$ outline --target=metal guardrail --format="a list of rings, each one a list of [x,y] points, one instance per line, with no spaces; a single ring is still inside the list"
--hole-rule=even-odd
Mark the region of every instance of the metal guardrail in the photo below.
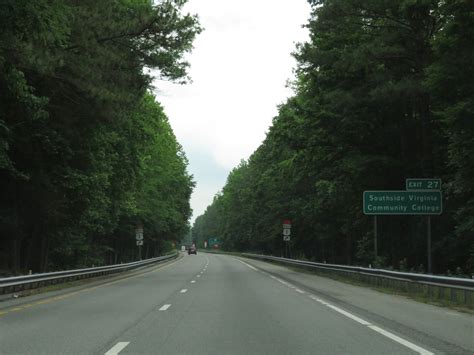
[[[291,259],[271,256],[246,253],[242,253],[241,255],[247,257],[257,259],[273,261],[285,264],[301,266],[306,268],[321,269],[339,271],[347,273],[353,273],[395,279],[403,281],[409,281],[432,285],[448,287],[465,288],[474,290],[474,279],[451,277],[412,273],[401,272],[379,269],[368,268],[333,264],[328,264],[305,261]]]
[[[14,277],[0,278],[0,295],[36,288],[52,284],[62,283],[79,279],[88,278],[132,270],[152,264],[174,259],[178,256],[178,252],[174,254],[168,255],[130,263],[120,264],[98,267],[71,270],[55,272],[37,274]]]

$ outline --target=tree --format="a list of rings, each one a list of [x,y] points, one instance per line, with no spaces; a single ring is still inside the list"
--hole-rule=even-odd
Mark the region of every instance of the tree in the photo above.
[[[53,268],[104,262],[103,255],[114,247],[107,235],[127,233],[117,231],[124,216],[131,216],[136,209],[136,198],[143,186],[142,176],[149,167],[143,164],[140,150],[132,141],[138,137],[150,135],[146,127],[137,126],[136,115],[142,113],[152,78],[148,73],[152,68],[161,78],[178,81],[186,80],[187,63],[182,56],[191,49],[194,38],[201,30],[196,17],[181,12],[184,1],[162,1],[155,5],[150,1],[49,1],[21,2],[7,0],[0,10],[0,91],[0,176],[1,186],[0,215],[2,240],[0,247],[4,267],[15,272],[21,269],[43,270]],[[186,229],[186,206],[180,206],[179,211],[183,215],[163,216],[172,220],[173,232]],[[187,164],[181,150],[164,149],[162,153],[156,147],[156,154],[174,154],[181,165],[172,169],[177,173]],[[172,135],[162,116],[160,126],[163,136]],[[181,189],[188,190],[189,176],[177,180],[186,186]],[[164,188],[155,183],[154,188]],[[150,144],[160,141],[155,138]]]
[[[435,271],[440,272],[460,266],[467,271],[472,267],[472,225],[472,143],[472,83],[470,79],[474,61],[472,46],[472,6],[465,1],[440,1],[313,0],[309,23],[310,41],[298,45],[294,54],[298,62],[293,86],[296,94],[280,107],[265,140],[245,164],[232,171],[222,192],[195,225],[203,235],[214,229],[224,237],[226,249],[250,250],[281,254],[281,220],[287,218],[293,221],[291,246],[293,255],[319,261],[366,265],[374,262],[372,220],[362,214],[361,202],[363,190],[402,190],[407,177],[441,177],[444,182],[444,213],[433,221],[433,246]],[[379,259],[375,261],[383,266],[398,267],[402,260],[404,267],[419,268],[420,264],[426,264],[425,221],[423,217],[379,216]],[[215,224],[209,218],[211,211],[218,214]],[[236,234],[233,230],[252,231],[245,240],[245,233]]]

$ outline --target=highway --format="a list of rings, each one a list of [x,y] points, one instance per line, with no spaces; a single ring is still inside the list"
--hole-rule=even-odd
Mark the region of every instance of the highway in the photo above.
[[[474,319],[473,315],[421,303],[398,296],[391,295],[292,270],[282,266],[225,255],[198,253],[124,277],[43,294],[0,302],[0,354],[280,354],[474,354]]]

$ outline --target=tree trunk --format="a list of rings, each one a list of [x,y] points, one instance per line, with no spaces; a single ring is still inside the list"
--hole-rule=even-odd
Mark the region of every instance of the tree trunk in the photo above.
[[[352,236],[350,233],[346,238],[346,254],[347,252],[346,259],[347,265],[351,265],[352,263]]]
[[[12,257],[12,261],[11,265],[13,273],[15,275],[19,272],[20,268],[20,258],[21,242],[21,238],[16,238],[12,240],[12,251],[13,249]]]
[[[34,247],[34,241],[33,234],[30,234],[30,238],[26,240],[26,247],[25,256],[23,262],[23,268],[26,270],[32,269],[31,260],[32,254]]]
[[[422,149],[422,169],[423,177],[433,177],[434,175],[433,148],[432,143],[432,136],[433,132],[432,127],[430,105],[430,99],[428,94],[423,94],[418,97],[417,108],[420,117],[421,127]]]
[[[40,265],[40,272],[46,272],[47,270],[49,254],[49,246],[50,240],[47,233],[42,236],[41,240],[41,244]]]
[[[118,264],[118,260],[119,252],[118,253],[119,247],[119,242],[118,238],[115,238],[114,241],[114,258],[113,262],[114,264]]]

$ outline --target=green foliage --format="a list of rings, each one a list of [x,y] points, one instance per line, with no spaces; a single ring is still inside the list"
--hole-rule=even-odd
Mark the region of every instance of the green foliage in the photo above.
[[[187,171],[187,160],[174,135],[162,108],[148,92],[152,78],[148,73],[154,71],[162,78],[182,82],[186,80],[187,63],[183,55],[191,49],[194,38],[201,30],[196,17],[181,12],[184,1],[162,1],[155,5],[150,1],[77,1],[63,0],[15,1],[7,0],[0,8],[0,158],[0,252],[1,268],[17,271],[21,269],[41,270],[125,261],[136,258],[134,231],[137,223],[143,223],[145,231],[145,257],[160,254],[164,240],[177,240],[187,231],[190,214],[189,199],[194,184]]]
[[[289,255],[282,241],[282,219],[293,220],[290,255],[298,255],[311,260],[410,269],[426,263],[425,222],[421,217],[379,216],[379,257],[374,261],[373,247],[372,218],[362,215],[361,199],[364,190],[403,190],[406,177],[441,177],[444,183],[444,215],[433,219],[433,247],[435,272],[459,268],[472,272],[473,218],[474,199],[473,80],[474,57],[472,2],[457,0],[443,2],[433,1],[324,0],[312,2],[312,14],[309,22],[310,40],[297,46],[294,55],[298,62],[293,88],[297,94],[280,107],[265,140],[249,159],[231,172],[225,186],[202,216],[197,218],[192,232],[202,240],[212,237],[222,238],[226,250],[252,251]]]

